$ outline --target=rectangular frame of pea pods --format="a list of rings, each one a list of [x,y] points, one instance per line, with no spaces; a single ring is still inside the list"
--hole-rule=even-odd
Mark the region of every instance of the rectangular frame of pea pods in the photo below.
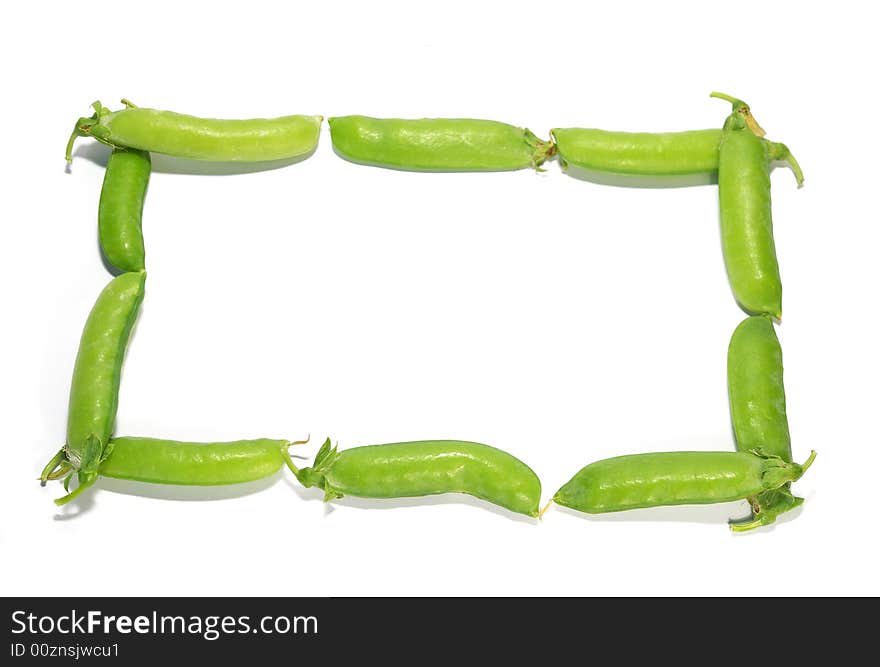
[[[641,184],[649,184],[654,187],[671,187],[683,185],[694,185],[712,181],[705,181],[698,175],[686,177],[675,177],[671,179],[654,178],[644,179],[634,178],[627,176],[621,176],[623,183],[632,186],[637,186]],[[590,180],[602,184],[620,184],[614,176],[609,176],[601,172],[593,175],[588,174],[585,180]],[[753,503],[753,511],[759,511],[755,505]],[[639,183],[639,179],[645,181],[644,183]],[[311,153],[304,158],[310,157]]]

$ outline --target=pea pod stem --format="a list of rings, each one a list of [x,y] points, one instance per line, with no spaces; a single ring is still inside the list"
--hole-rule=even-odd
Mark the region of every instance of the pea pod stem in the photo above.
[[[297,467],[292,458],[289,452],[289,447],[282,447],[282,456],[286,464],[295,477],[304,487],[308,488],[314,485],[312,471],[319,471],[326,460],[328,455],[335,452],[335,448],[331,449],[331,443],[330,438],[327,438],[317,453],[312,467],[302,468]],[[302,445],[308,443],[309,437],[304,441],[298,441],[290,443],[290,445]]]
[[[759,137],[764,137],[766,133],[764,129],[759,125],[754,117],[751,113],[749,105],[743,101],[726,94],[718,92],[712,92],[709,97],[725,100],[732,104],[734,113],[739,115],[752,133]]]
[[[719,92],[712,92],[709,97],[721,99],[729,102],[735,106],[743,104],[742,101],[729,95]]]
[[[71,134],[68,141],[66,148],[65,155],[65,159],[69,167],[72,162],[72,155],[73,147],[75,142],[78,137],[83,136],[78,130],[78,124],[77,124]]]
[[[751,520],[731,521],[729,525],[733,532],[744,532],[756,528],[773,524],[782,515],[802,505],[804,499],[793,495],[787,488],[783,487],[774,491],[766,491],[753,498],[748,499],[752,510],[753,516]]]
[[[801,466],[801,477],[813,463],[816,458],[817,454],[816,450],[811,450],[810,456],[808,458]]]
[[[803,187],[804,177],[802,170],[800,166],[788,147],[784,143],[768,142],[768,155],[771,161],[782,162],[786,164],[791,170],[795,176],[798,188]]]
[[[100,117],[106,113],[107,111],[99,101],[94,101],[91,106],[95,111],[95,115],[91,117],[82,117],[77,120],[69,138],[66,148],[65,158],[68,165],[72,163],[72,153],[74,144],[77,138],[81,137],[90,136],[90,128],[99,122]]]
[[[556,155],[557,151],[557,147],[555,142],[552,137],[549,141],[543,140],[527,128],[523,128],[523,132],[525,140],[535,153],[532,163],[533,168],[538,172],[544,172],[547,170],[541,166]]]
[[[79,483],[77,488],[63,496],[54,500],[54,503],[59,506],[62,506],[74,500],[83,492],[94,484],[97,479],[97,474],[91,474],[89,475],[79,475]],[[65,490],[67,490],[70,477],[68,477],[65,484]]]
[[[538,518],[542,520],[543,516],[553,504],[553,500],[552,499],[546,503],[539,511],[538,514]]]
[[[784,486],[774,492],[782,495],[784,500],[766,509],[762,508],[760,504],[756,504],[753,499],[749,499],[753,509],[754,517],[751,521],[731,521],[729,525],[732,532],[745,532],[774,523],[778,516],[799,506],[803,503],[803,499],[793,495]],[[802,476],[813,463],[816,457],[816,451],[812,450],[810,456],[800,467]]]
[[[768,525],[765,518],[762,515],[760,518],[756,518],[750,521],[742,522],[733,522],[729,523],[731,531],[735,533],[746,532]]]

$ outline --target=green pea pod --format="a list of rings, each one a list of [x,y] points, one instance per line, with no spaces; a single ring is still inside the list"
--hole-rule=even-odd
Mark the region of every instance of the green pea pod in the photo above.
[[[772,322],[766,316],[750,316],[739,324],[732,335],[728,351],[728,387],[731,415],[737,450],[744,451],[759,448],[788,462],[792,461],[791,442],[788,425],[783,377],[782,351]],[[745,526],[770,525],[781,515],[801,505],[804,499],[792,495],[788,484],[775,490],[763,492],[749,499],[753,512],[752,521],[731,524],[735,530],[743,530]]]
[[[555,151],[551,142],[541,140],[527,129],[491,120],[449,118],[414,119],[373,118],[365,116],[352,115],[328,119],[334,149],[343,158],[357,163],[413,171],[442,172],[473,171],[503,171],[540,167]]]
[[[229,120],[203,118],[166,111],[137,107],[123,99],[125,108],[114,112],[102,106],[100,102],[93,103],[95,115],[78,119],[67,145],[66,158],[71,162],[73,143],[78,136],[91,137],[114,148],[125,147],[190,159],[229,162],[257,162],[305,157],[315,150],[323,117],[297,115],[268,119]]]
[[[146,272],[123,273],[113,279],[100,294],[85,324],[74,368],[70,394],[66,445],[50,462],[41,474],[42,482],[66,475],[65,489],[69,483],[71,475],[76,473],[80,487],[55,501],[59,505],[67,503],[93,484],[97,478],[100,465],[110,454],[110,439],[115,421],[122,364],[131,331],[144,295]]]
[[[780,320],[782,311],[782,289],[772,228],[770,181],[770,168],[773,161],[786,160],[794,172],[800,187],[803,181],[803,175],[796,161],[784,145],[762,141],[763,131],[754,120],[747,103],[718,92],[711,95],[733,103],[733,111],[725,122],[719,147],[719,189],[722,249],[731,289],[738,304],[749,314],[766,314]]]
[[[727,369],[730,410],[738,451],[747,451],[759,448],[788,462],[792,460],[791,443],[786,412],[786,402],[783,381],[782,351],[772,322],[767,316],[750,316],[741,322],[734,331],[729,344]]]
[[[588,128],[556,128],[551,131],[563,168],[570,164],[579,168],[615,174],[639,176],[680,176],[698,174],[714,174],[718,169],[718,152],[722,131],[713,129],[663,133],[619,132]]]
[[[591,171],[629,176],[668,177],[699,175],[713,176],[717,174],[719,166],[719,148],[723,130],[713,129],[658,133],[609,131],[595,128],[566,127],[550,130],[564,170],[570,165]],[[785,159],[782,149],[782,145],[764,141],[773,159]]]
[[[100,475],[113,478],[160,484],[191,485],[227,485],[258,480],[276,473],[285,462],[284,454],[293,443],[286,440],[262,439],[201,443],[138,437],[121,437],[110,440],[110,453],[100,466]]]
[[[406,442],[358,447],[341,452],[331,445],[328,439],[317,454],[313,466],[299,469],[287,455],[288,466],[303,486],[322,488],[327,501],[347,495],[371,498],[400,498],[457,492],[468,494],[530,517],[538,516],[541,487],[539,478],[526,464],[499,449],[473,442],[447,440]]]
[[[553,501],[560,505],[588,513],[603,513],[658,506],[725,502],[750,498],[766,491],[773,491],[800,478],[813,462],[815,451],[803,465],[785,462],[777,456],[754,450],[749,452],[668,452],[628,455],[597,461],[584,467],[554,495]]]
[[[102,250],[108,262],[122,272],[135,272],[145,270],[145,255],[142,228],[142,214],[146,192],[151,170],[151,161],[149,153],[133,149],[114,149],[108,159],[99,204],[99,237]]]

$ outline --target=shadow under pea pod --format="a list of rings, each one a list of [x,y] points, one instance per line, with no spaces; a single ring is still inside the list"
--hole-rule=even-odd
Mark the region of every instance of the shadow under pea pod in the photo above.
[[[324,492],[317,488],[303,488],[285,476],[285,482],[300,499],[308,501],[322,501],[324,505],[324,515],[329,516],[335,512],[337,507],[347,507],[363,510],[387,510],[444,505],[465,505],[488,511],[498,516],[518,522],[534,525],[539,523],[539,519],[530,517],[516,513],[464,493],[453,493],[437,494],[425,496],[375,499],[351,496],[336,498],[331,502],[323,502]]]
[[[67,521],[75,519],[91,511],[94,507],[95,502],[94,497],[94,487],[91,493],[79,496],[60,508],[52,518],[56,521]]]
[[[710,185],[717,185],[718,181],[717,172],[662,176],[621,174],[611,172],[588,169],[569,164],[562,169],[564,174],[577,180],[591,182],[596,184],[619,187],[664,189]]]
[[[280,469],[277,473],[261,479],[234,484],[202,486],[197,486],[149,483],[101,477],[96,484],[96,488],[122,494],[162,500],[193,501],[205,501],[231,499],[250,495],[264,490],[274,485],[281,475]]]
[[[751,515],[746,501],[735,501],[730,502],[695,505],[662,506],[596,514],[591,514],[554,504],[553,510],[590,522],[671,522],[722,525],[746,519]],[[762,527],[750,532],[760,532],[773,529],[775,525],[793,520],[798,517],[804,508],[799,507],[780,516],[775,523]]]
[[[237,175],[279,169],[304,161],[313,155],[316,149],[308,153],[288,159],[256,162],[218,162],[180,158],[158,153],[151,153],[152,167],[152,172],[157,173],[201,175]],[[102,167],[106,167],[112,149],[104,144],[94,141],[78,145],[73,155],[74,158],[83,158]],[[71,169],[71,165],[67,165],[67,172]]]

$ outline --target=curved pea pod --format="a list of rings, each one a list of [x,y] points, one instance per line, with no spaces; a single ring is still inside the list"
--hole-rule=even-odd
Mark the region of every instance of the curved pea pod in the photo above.
[[[111,111],[97,102],[93,103],[95,115],[78,119],[67,146],[66,157],[70,163],[73,144],[77,137],[91,137],[114,148],[125,147],[190,159],[229,162],[257,162],[305,157],[314,151],[317,145],[322,116],[293,115],[268,119],[244,119],[236,120],[201,118],[169,111],[137,107],[126,100],[122,100],[126,107],[118,111]]]
[[[734,98],[718,93],[712,95],[732,102],[734,109],[725,122],[719,147],[719,191],[722,249],[730,285],[737,303],[749,314],[766,314],[780,320],[782,311],[782,289],[774,241],[772,223],[770,179],[771,162],[786,161],[794,172],[800,187],[804,179],[799,166],[785,145],[762,140],[763,131],[754,120],[747,104]]]
[[[406,442],[358,447],[338,452],[328,439],[317,454],[313,466],[299,469],[288,456],[288,466],[303,486],[322,488],[326,501],[349,495],[370,498],[398,498],[450,493],[464,493],[503,507],[511,511],[533,517],[538,516],[541,487],[539,478],[525,463],[496,448],[473,442],[447,440]]]
[[[192,485],[204,486],[233,484],[258,480],[276,473],[285,462],[284,453],[292,443],[286,440],[266,439],[257,439],[222,442],[189,442],[139,437],[121,437],[110,440],[110,452],[100,467],[100,475],[112,478],[159,484]]]
[[[102,250],[108,262],[122,272],[135,272],[145,270],[145,254],[142,230],[142,212],[151,170],[151,161],[149,153],[133,149],[114,149],[108,160],[99,202],[99,238]]]
[[[742,451],[758,448],[785,461],[792,461],[791,442],[786,411],[786,401],[783,380],[782,351],[772,322],[766,316],[751,316],[741,322],[732,335],[728,351],[728,388],[731,417],[737,450]],[[738,530],[737,526],[771,524],[782,514],[802,505],[803,499],[792,494],[788,484],[775,490],[763,492],[749,499],[753,512],[752,522],[732,524]]]
[[[407,119],[375,118],[357,115],[350,115],[328,119],[334,150],[345,159],[361,164],[413,171],[440,172],[477,171],[503,171],[540,167],[555,151],[553,144],[540,139],[527,129],[492,120],[448,118]]]
[[[55,502],[60,505],[69,502],[95,482],[100,465],[110,454],[110,439],[115,421],[122,364],[132,328],[144,295],[146,272],[123,273],[113,279],[100,294],[86,321],[76,358],[70,392],[66,444],[44,469],[41,475],[42,482],[64,476],[66,491],[72,475],[76,474],[80,486]]]
[[[803,465],[786,462],[777,456],[754,450],[749,452],[669,452],[629,455],[600,460],[584,467],[554,495],[553,501],[560,505],[588,513],[602,513],[669,505],[706,504],[746,499],[767,491],[773,491],[800,478],[813,462],[815,451]]]
[[[697,174],[714,174],[718,169],[718,155],[721,131],[717,129],[662,133],[620,132],[589,128],[556,128],[551,131],[563,167],[570,165],[584,169],[617,174],[640,176],[679,176]]]

